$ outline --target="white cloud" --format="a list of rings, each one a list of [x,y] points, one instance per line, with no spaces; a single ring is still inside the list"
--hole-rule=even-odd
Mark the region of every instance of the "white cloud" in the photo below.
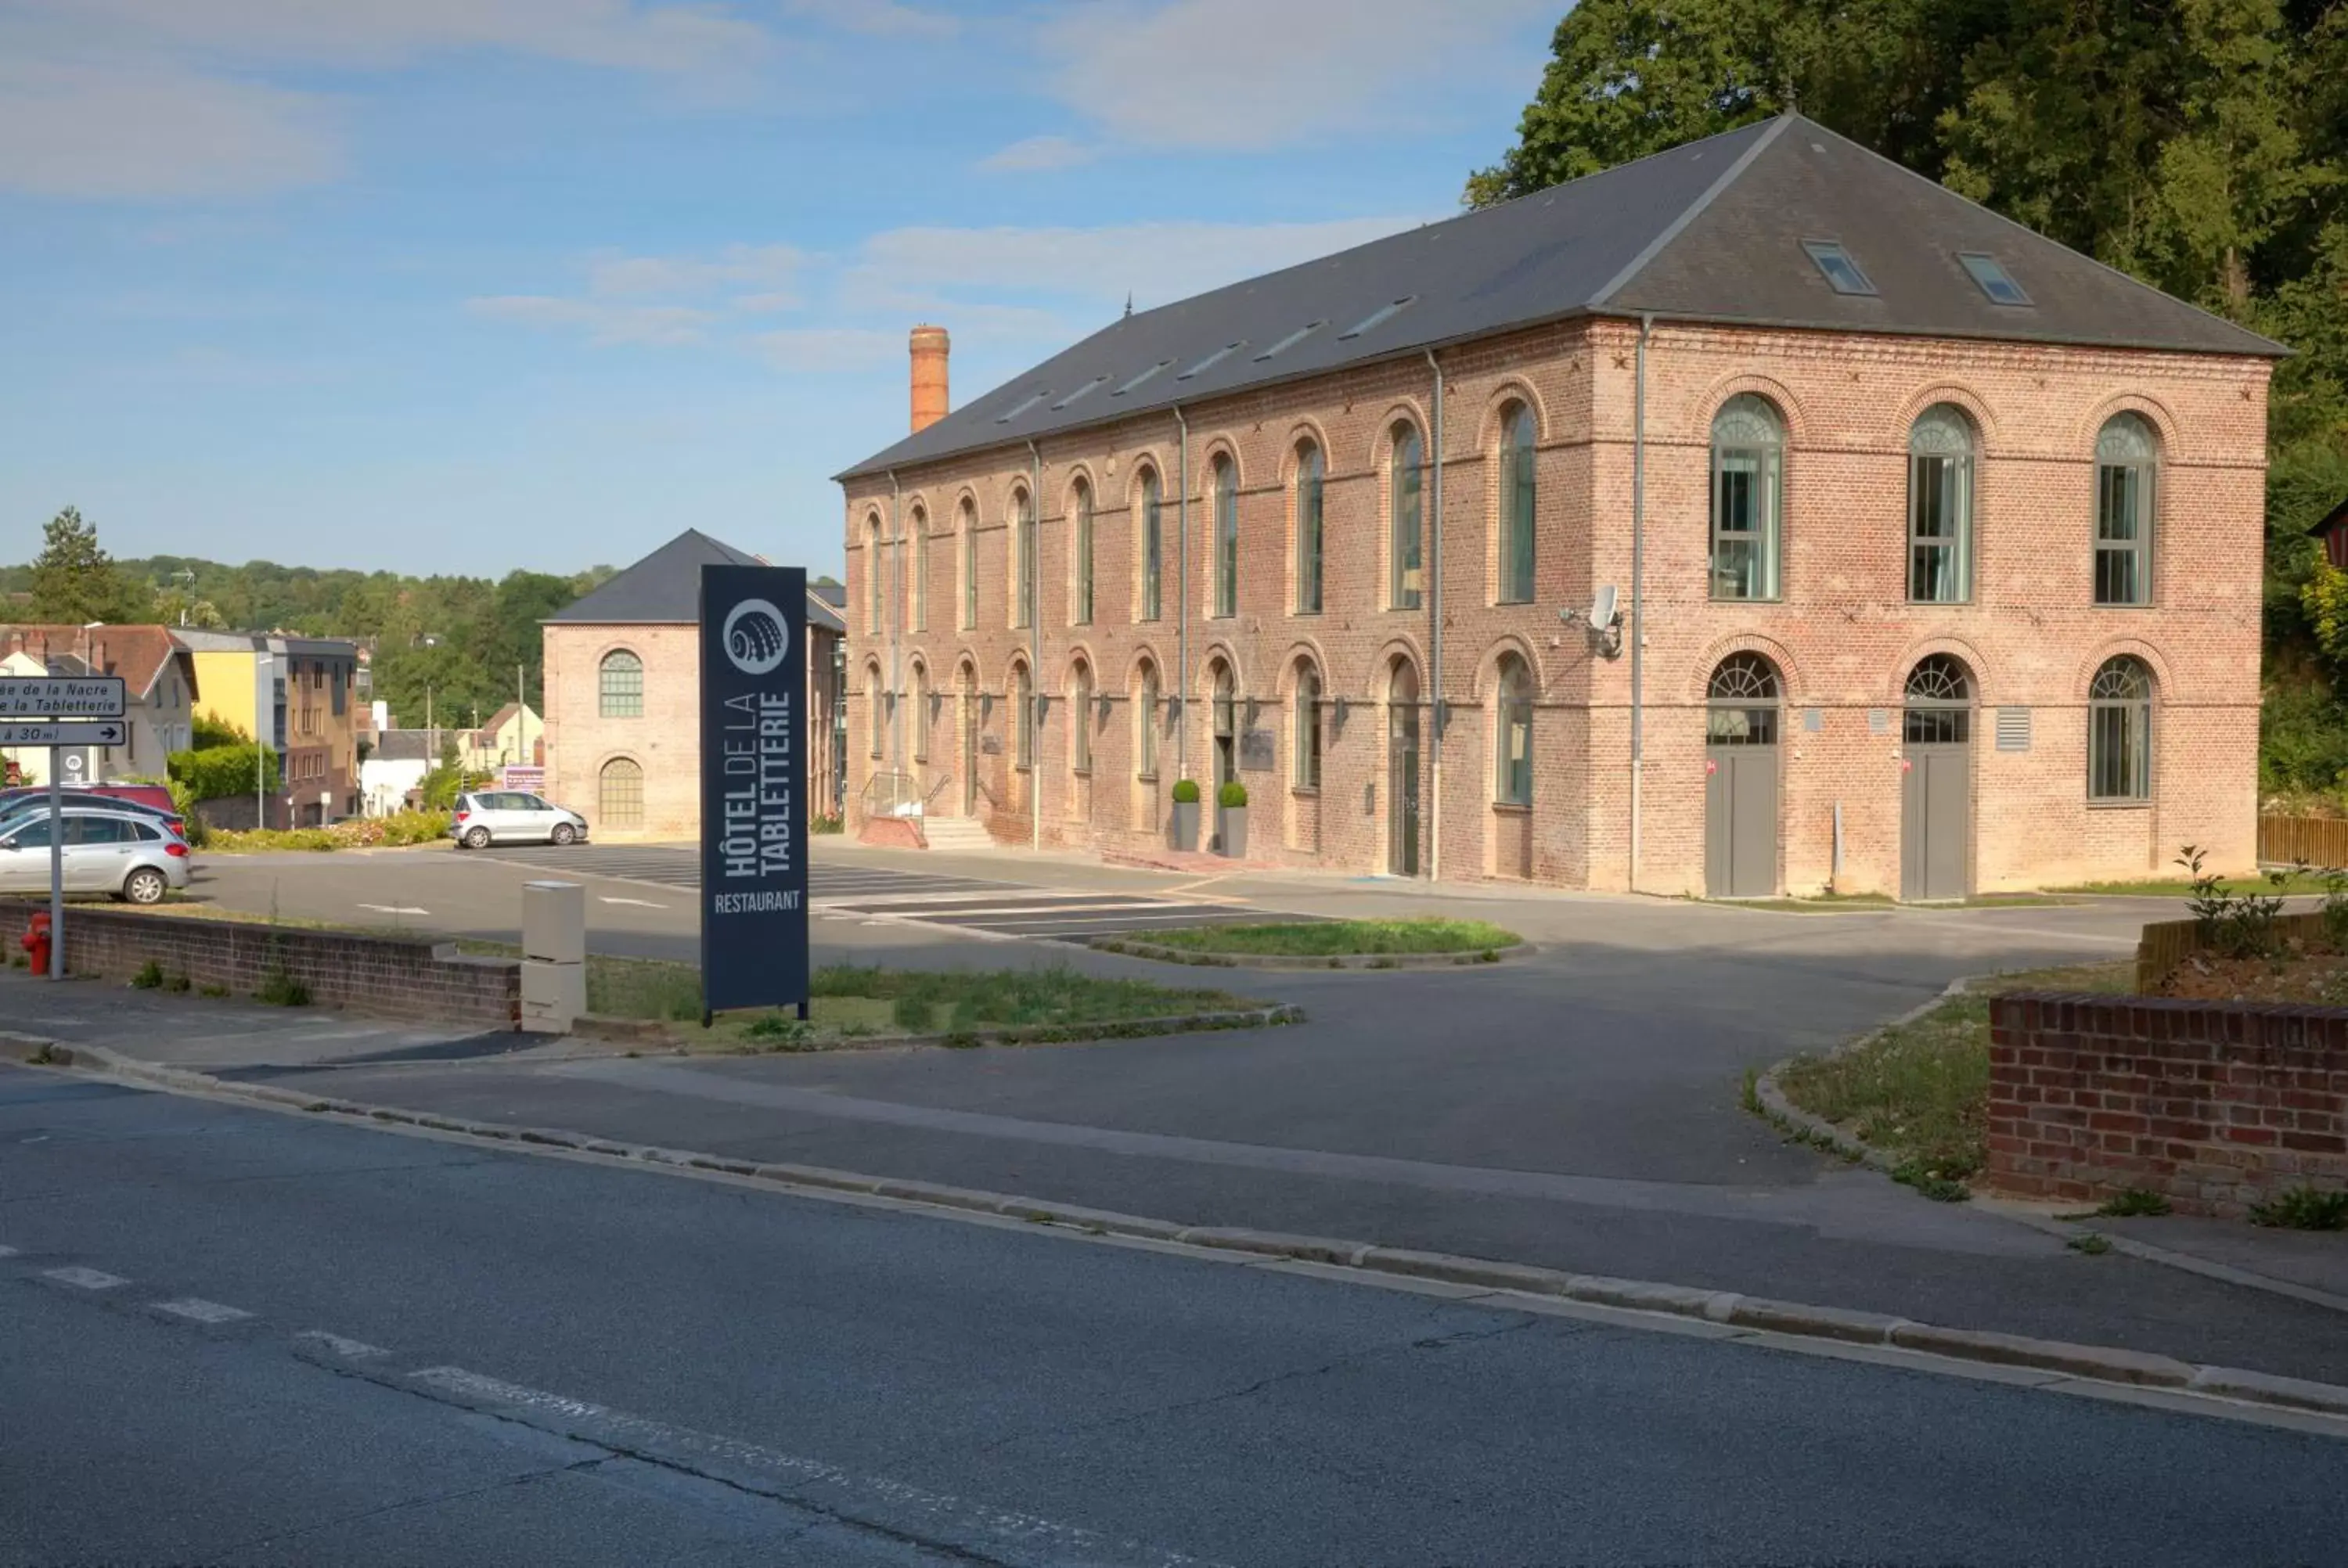
[[[467,308],[478,314],[538,327],[584,330],[591,343],[600,347],[621,344],[676,345],[702,341],[714,317],[711,312],[678,305],[614,303],[607,301],[539,295],[481,296],[466,301]]]
[[[779,330],[757,334],[748,341],[755,353],[777,368],[795,372],[819,374],[870,371],[903,362],[908,348],[904,331],[860,328],[809,328]]]
[[[1094,160],[1097,151],[1062,136],[1045,135],[1026,138],[1005,147],[980,161],[978,169],[994,171],[1028,171],[1051,170],[1077,166]]]
[[[788,11],[843,30],[877,36],[943,38],[953,36],[961,31],[961,21],[953,15],[888,0],[788,0]]]
[[[41,196],[132,200],[251,196],[317,183],[338,174],[343,163],[329,114],[320,99],[273,87],[164,67],[106,67],[19,57],[0,59],[0,187]]]
[[[694,293],[727,286],[767,287],[759,297],[770,302],[758,308],[779,308],[771,302],[789,296],[787,286],[796,279],[807,258],[797,247],[778,243],[757,246],[736,244],[710,256],[643,256],[598,258],[589,265],[589,287],[596,294],[615,295]]]
[[[1464,68],[1531,21],[1550,22],[1560,9],[1556,0],[1463,0],[1430,9],[1422,0],[1104,0],[1055,13],[1039,39],[1055,64],[1048,84],[1057,97],[1126,143],[1154,148],[1251,151],[1376,123],[1391,133],[1426,116],[1435,97],[1455,93],[1474,73]]]

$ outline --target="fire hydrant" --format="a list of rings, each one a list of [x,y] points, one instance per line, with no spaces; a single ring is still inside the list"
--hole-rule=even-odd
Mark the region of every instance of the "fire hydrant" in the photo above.
[[[20,944],[27,955],[31,970],[36,976],[46,977],[49,971],[52,943],[52,918],[46,910],[34,912],[24,934],[20,939]]]

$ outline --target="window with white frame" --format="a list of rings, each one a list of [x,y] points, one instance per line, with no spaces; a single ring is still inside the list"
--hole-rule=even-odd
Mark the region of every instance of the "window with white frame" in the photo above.
[[[1748,393],[1729,399],[1718,412],[1713,424],[1711,459],[1711,597],[1716,600],[1773,600],[1778,597],[1784,426],[1772,405]]]
[[[1498,475],[1498,576],[1496,598],[1499,602],[1529,602],[1535,596],[1537,509],[1537,445],[1534,417],[1529,405],[1515,402],[1504,412]]]
[[[2147,801],[2151,794],[2151,777],[2153,682],[2148,668],[2134,657],[2121,656],[2108,660],[2097,670],[2089,692],[2088,796],[2091,801],[2119,803]]]
[[[2153,534],[2158,450],[2153,430],[2141,415],[2125,412],[2109,420],[2099,434],[2096,447],[2096,499],[2094,600],[2103,606],[2141,606],[2151,602]]]
[[[1238,479],[1236,466],[1228,456],[1217,455],[1212,466],[1212,498],[1214,614],[1220,617],[1231,617],[1237,614],[1239,560]]]
[[[1962,409],[1942,403],[1926,410],[1912,425],[1910,439],[1908,597],[1914,602],[1961,603],[1972,599],[1975,441],[1972,424]]]

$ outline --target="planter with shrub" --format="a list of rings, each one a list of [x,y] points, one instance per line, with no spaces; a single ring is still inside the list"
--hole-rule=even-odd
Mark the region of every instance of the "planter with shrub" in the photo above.
[[[1197,846],[1200,794],[1198,783],[1190,779],[1179,779],[1172,785],[1169,824],[1169,845],[1176,850],[1188,851]]]
[[[1244,785],[1235,780],[1221,785],[1218,793],[1218,842],[1220,853],[1228,858],[1245,859],[1248,838],[1248,795]]]

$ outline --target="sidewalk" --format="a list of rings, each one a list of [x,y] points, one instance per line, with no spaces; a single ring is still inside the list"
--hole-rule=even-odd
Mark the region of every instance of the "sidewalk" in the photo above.
[[[1395,1081],[1351,1102],[1303,1029],[1083,1047],[865,1052],[747,1058],[624,1058],[609,1046],[511,1036],[377,1040],[367,1022],[78,983],[50,987],[12,973],[0,980],[0,1027],[248,1081],[481,1122],[551,1128],[738,1160],[785,1162],[1029,1196],[1177,1222],[1303,1234],[1820,1303],[1955,1326],[2109,1346],[2348,1384],[2348,1313],[2114,1252],[2097,1257],[1982,1207],[1933,1204],[1872,1174],[1778,1143],[1725,1098],[1671,1131],[1708,1142],[1678,1163],[1630,1139],[1618,1147],[1548,1148],[1524,1127],[1453,1120],[1437,1099]],[[2348,1239],[2129,1221],[2107,1228],[2240,1268],[2334,1282]],[[1284,1092],[1272,1108],[1249,1102],[1274,1069],[1321,1074],[1318,1101]],[[1225,1086],[1215,1101],[1189,1092],[1200,1075]],[[1354,1057],[1356,1071],[1383,1072],[1385,1064]],[[1351,1031],[1330,1033],[1342,1063]],[[1536,1081],[1527,1093],[1537,1106],[1552,1091]]]

